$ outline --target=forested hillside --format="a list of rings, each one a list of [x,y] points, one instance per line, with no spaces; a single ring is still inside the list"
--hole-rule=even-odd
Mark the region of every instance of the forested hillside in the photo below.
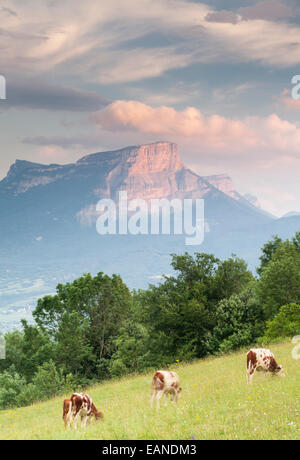
[[[158,286],[150,285],[148,289],[131,292],[119,276],[100,273],[96,276],[86,274],[70,283],[58,284],[55,295],[49,295],[39,299],[33,315],[35,321],[32,325],[23,320],[23,329],[6,334],[6,360],[0,360],[0,409],[25,405],[69,391],[84,389],[89,385],[130,374],[144,372],[148,369],[167,367],[183,361],[189,361],[231,351],[257,343],[268,344],[275,340],[300,334],[300,232],[293,239],[284,241],[276,236],[263,247],[257,277],[253,276],[244,261],[235,256],[222,261],[211,254],[199,253],[194,255],[173,255],[172,266],[177,276],[165,277]]]

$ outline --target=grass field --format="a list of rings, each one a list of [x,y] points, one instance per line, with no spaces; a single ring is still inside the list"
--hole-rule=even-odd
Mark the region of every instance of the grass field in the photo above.
[[[291,353],[293,346],[290,342],[272,346],[276,359],[285,368],[286,378],[268,376],[266,381],[261,373],[256,373],[252,386],[247,386],[245,374],[245,351],[216,358],[203,360],[187,365],[177,364],[171,368],[178,372],[183,390],[177,406],[170,401],[165,408],[163,398],[159,411],[149,408],[150,385],[152,374],[125,378],[89,388],[85,391],[92,397],[98,409],[104,413],[105,420],[97,422],[93,421],[83,430],[78,423],[78,430],[64,430],[62,418],[62,397],[57,398],[27,407],[0,412],[0,439],[92,439],[121,440],[134,439],[159,440],[182,440],[194,438],[199,439],[300,439],[300,361],[293,360]]]

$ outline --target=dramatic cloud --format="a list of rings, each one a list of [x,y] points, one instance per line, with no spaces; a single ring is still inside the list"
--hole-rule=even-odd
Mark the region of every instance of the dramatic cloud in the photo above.
[[[206,117],[197,108],[189,107],[182,111],[177,111],[171,107],[152,107],[137,101],[116,101],[102,110],[92,115],[91,119],[103,129],[110,131],[134,131],[155,134],[160,137],[165,135],[181,142],[187,142],[183,139],[197,141],[198,147],[203,147],[214,151],[229,152],[239,152],[239,154],[250,149],[264,148],[266,150],[275,149],[280,152],[288,149],[292,152],[300,153],[300,129],[294,124],[281,119],[275,114],[264,118],[256,117],[248,117],[244,120],[230,119],[217,115]]]
[[[0,114],[2,141],[1,173],[5,174],[13,159],[21,155],[27,159],[44,162],[71,162],[86,153],[163,140],[178,142],[184,162],[202,175],[227,172],[233,175],[239,190],[244,193],[250,192],[271,205],[272,197],[266,188],[280,190],[282,206],[274,195],[275,205],[282,210],[288,210],[290,196],[300,196],[297,173],[300,166],[300,128],[297,119],[298,101],[293,100],[287,90],[283,93],[300,64],[300,24],[295,0],[216,1],[182,0],[112,0],[105,2],[71,0],[43,2],[39,0],[3,0],[0,9],[0,71],[7,79],[7,100],[1,100]],[[287,116],[272,114],[274,110],[288,110],[289,121],[283,120]],[[93,124],[88,122],[88,116],[92,113]],[[223,5],[221,11],[211,5]]]
[[[35,0],[24,2],[17,0],[10,0],[0,11],[1,26],[0,30],[1,40],[0,66],[3,72],[23,72],[27,74],[44,75],[54,68],[58,74],[84,76],[85,80],[106,84],[141,80],[146,78],[159,76],[170,70],[184,68],[196,63],[231,61],[258,62],[264,66],[289,67],[300,63],[300,29],[298,25],[274,20],[290,17],[290,8],[278,0],[267,0],[259,2],[250,7],[241,8],[236,11],[215,11],[208,4],[183,0],[129,0],[123,3],[118,0],[107,2],[96,2],[89,0],[83,3],[78,0],[46,3]],[[164,31],[165,40],[162,36],[154,46],[147,43],[147,36],[160,37]]]

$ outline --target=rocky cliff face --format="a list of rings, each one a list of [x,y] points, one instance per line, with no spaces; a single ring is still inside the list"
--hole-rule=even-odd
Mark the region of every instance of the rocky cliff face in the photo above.
[[[166,142],[159,142],[157,143],[128,148],[123,150],[119,161],[107,174],[106,181],[108,193],[111,197],[115,198],[119,190],[127,190],[129,200],[137,197],[147,199],[171,196],[175,194],[178,188],[176,178],[176,174],[183,169],[183,165],[180,159],[177,145]]]
[[[238,199],[237,195],[238,195],[234,188],[232,180],[227,174],[218,174],[220,175],[205,176],[204,179],[219,190],[226,194],[227,195],[235,199]]]
[[[17,160],[11,167],[6,178],[0,182],[0,191],[9,192],[14,195],[22,194],[35,187],[45,185],[63,180],[69,181],[73,178],[90,181],[90,185],[95,198],[107,197],[116,198],[119,190],[127,190],[129,199],[138,197],[148,200],[154,198],[186,196],[185,194],[198,193],[199,196],[212,188],[208,182],[185,168],[181,161],[177,145],[169,142],[156,142],[158,143],[129,147],[111,152],[103,152],[85,156],[74,164],[66,165],[45,165],[24,161]]]
[[[137,198],[148,200],[155,198],[201,198],[210,192],[221,192],[236,200],[242,198],[234,189],[231,178],[226,174],[204,177],[199,176],[185,167],[181,161],[177,145],[169,142],[155,142],[157,143],[128,147],[119,150],[97,153],[85,156],[74,164],[64,165],[53,164],[47,165],[17,160],[11,167],[5,179],[0,182],[0,194],[7,193],[14,196],[21,195],[38,187],[43,188],[52,184],[57,184],[57,189],[61,190],[61,184],[70,184],[69,188],[72,192],[79,187],[86,196],[90,196],[87,206],[103,197],[118,199],[118,192],[125,189],[128,194],[128,199]]]

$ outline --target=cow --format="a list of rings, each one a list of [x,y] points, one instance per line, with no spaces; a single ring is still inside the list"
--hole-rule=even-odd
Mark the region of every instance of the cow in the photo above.
[[[70,427],[72,422],[73,422],[75,430],[77,427],[77,421],[80,416],[81,420],[82,427],[86,427],[87,423],[90,422],[91,418],[94,416],[96,420],[102,419],[104,418],[103,413],[98,411],[92,400],[92,399],[89,395],[82,393],[73,393],[70,399],[64,400],[63,407],[63,419],[66,426]]]
[[[156,399],[156,407],[159,408],[159,402],[162,395],[165,395],[165,406],[167,403],[168,396],[170,393],[172,401],[177,402],[178,399],[182,390],[179,386],[179,380],[178,376],[175,372],[171,371],[164,371],[160,370],[155,373],[152,379],[151,394],[150,403],[153,408],[153,403],[155,397]]]
[[[282,377],[284,376],[282,365],[278,365],[276,361],[272,352],[269,349],[259,348],[256,349],[250,349],[247,354],[247,367],[246,371],[247,383],[251,385],[255,371],[263,371],[266,377],[267,373],[271,373],[272,375],[276,375]]]

